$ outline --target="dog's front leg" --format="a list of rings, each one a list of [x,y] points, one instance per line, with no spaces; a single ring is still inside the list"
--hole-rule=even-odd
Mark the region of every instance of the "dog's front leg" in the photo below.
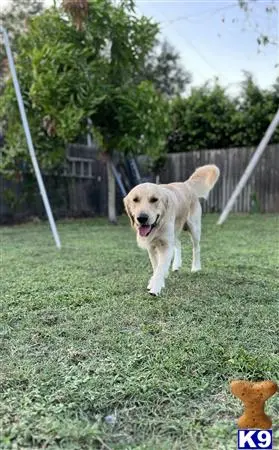
[[[148,248],[148,252],[150,261],[152,266],[153,272],[154,273],[157,267],[158,263],[158,257],[156,249],[153,245],[152,247]]]
[[[161,290],[164,286],[165,280],[168,274],[171,262],[173,257],[174,247],[173,243],[168,242],[166,243],[162,243],[157,249],[157,253],[158,263],[153,275],[149,283],[148,287],[151,295],[156,295],[160,294]]]
[[[150,261],[152,266],[153,272],[153,276],[158,265],[158,256],[155,245],[154,247],[153,245],[152,247],[148,248],[148,252]],[[149,291],[150,289],[151,280],[150,280],[148,285],[147,288]]]

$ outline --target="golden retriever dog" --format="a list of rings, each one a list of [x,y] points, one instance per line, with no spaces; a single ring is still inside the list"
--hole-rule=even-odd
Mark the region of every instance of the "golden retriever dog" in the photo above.
[[[144,183],[134,187],[124,199],[125,208],[130,220],[132,228],[136,231],[138,246],[147,250],[153,270],[153,274],[148,284],[147,288],[152,295],[159,295],[163,287],[172,261],[172,271],[178,271],[182,265],[181,254],[180,232],[185,228],[190,232],[193,247],[192,272],[201,271],[200,253],[201,219],[202,212],[199,198],[206,198],[221,174],[216,165],[206,165],[197,169],[189,179],[184,182],[165,184]]]

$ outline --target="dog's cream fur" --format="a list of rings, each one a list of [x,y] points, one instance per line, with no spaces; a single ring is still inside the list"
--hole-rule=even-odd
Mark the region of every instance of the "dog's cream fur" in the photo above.
[[[206,198],[218,179],[220,173],[218,168],[214,165],[208,165],[198,168],[190,178],[184,182],[157,185],[152,183],[144,183],[134,187],[124,199],[124,205],[132,226],[137,231],[137,240],[139,247],[147,249],[153,270],[153,274],[149,282],[148,287],[150,294],[158,295],[165,284],[166,279],[172,261],[172,270],[177,271],[181,266],[181,246],[179,238],[181,231],[186,227],[190,231],[193,247],[192,272],[201,270],[200,256],[201,210],[199,198]],[[147,216],[145,225],[141,225],[138,219],[142,215]],[[147,236],[141,235],[147,231],[151,226],[151,231]]]

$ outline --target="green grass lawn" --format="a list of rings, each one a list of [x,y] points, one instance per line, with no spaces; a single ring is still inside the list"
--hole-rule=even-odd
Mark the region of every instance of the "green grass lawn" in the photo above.
[[[134,233],[130,230],[127,218],[123,218],[118,226],[110,226],[103,220],[65,221],[58,224],[63,247],[59,253],[55,248],[47,224],[31,224],[1,229],[2,266],[1,273],[1,392],[0,414],[1,428],[0,449],[113,449],[162,450],[166,449],[217,450],[236,448],[236,421],[242,410],[240,402],[229,393],[229,382],[234,378],[279,380],[279,285],[278,281],[279,221],[273,215],[231,216],[222,228],[216,226],[217,215],[204,216],[202,243],[203,272],[191,275],[191,245],[187,233],[183,238],[183,268],[179,274],[171,274],[161,297],[152,297],[146,291],[150,270],[147,254],[137,248]],[[269,401],[266,409],[273,419],[278,449],[279,398],[278,394]]]

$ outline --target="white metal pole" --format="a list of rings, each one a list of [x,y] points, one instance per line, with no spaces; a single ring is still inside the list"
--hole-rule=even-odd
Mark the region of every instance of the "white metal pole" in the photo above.
[[[224,209],[217,223],[219,226],[225,221],[235,202],[238,196],[247,182],[260,158],[265,149],[275,130],[279,123],[279,108],[268,128],[264,136],[256,150],[253,155],[248,165],[231,196]]]
[[[87,146],[91,147],[92,145],[92,136],[91,131],[88,130],[87,137]],[[92,122],[90,118],[88,118],[87,121],[88,127],[92,127]]]
[[[29,151],[31,159],[43,201],[48,218],[51,229],[57,248],[59,249],[61,248],[61,244],[52,212],[44,184],[38,164],[33,144],[28,122],[26,115],[23,101],[18,80],[9,41],[8,35],[5,29],[0,25],[0,33],[2,33],[4,38],[4,43],[8,59],[10,69],[16,94],[18,104],[20,112],[21,118],[25,133]]]

